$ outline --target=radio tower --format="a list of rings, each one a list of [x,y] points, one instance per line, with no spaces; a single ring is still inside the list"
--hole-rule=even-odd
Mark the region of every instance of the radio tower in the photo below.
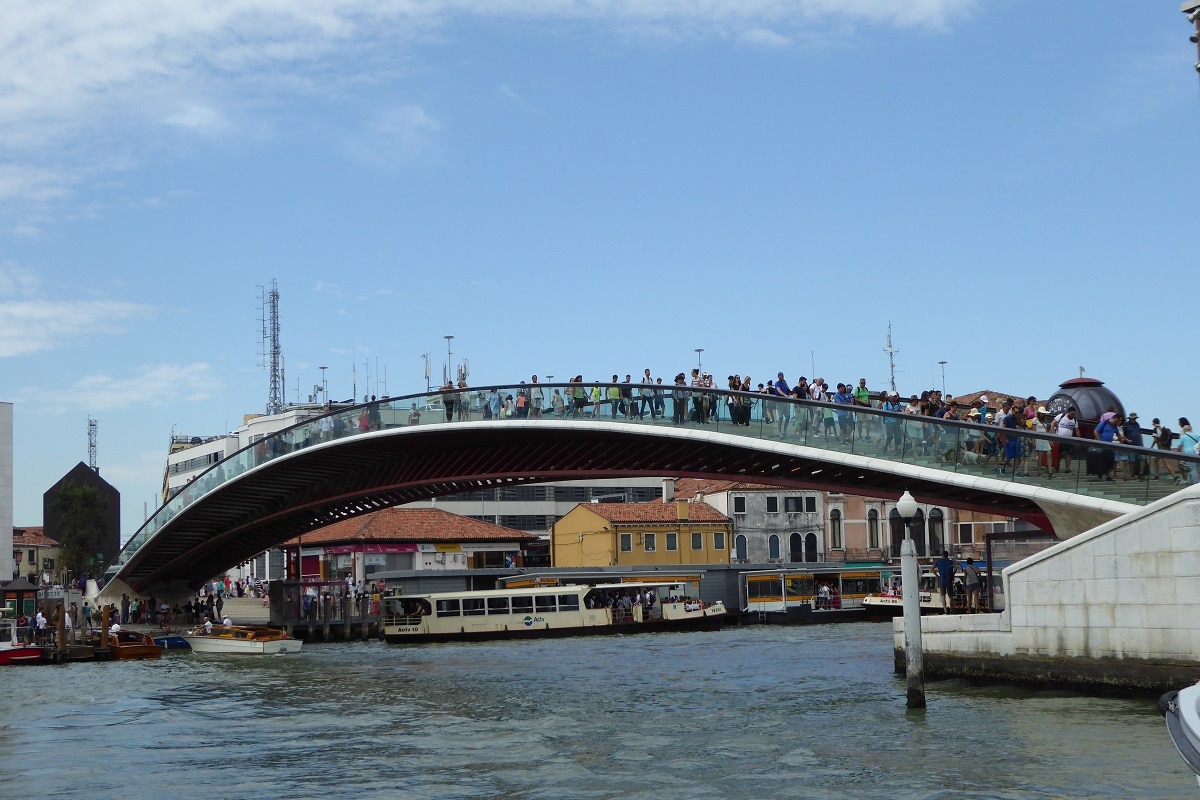
[[[98,455],[98,421],[89,416],[87,428],[88,432],[88,444],[89,466],[92,471],[98,473],[98,463],[97,459]]]
[[[284,410],[282,360],[280,338],[279,305],[279,294],[276,280],[272,279],[269,289],[259,286],[259,295],[262,327],[263,357],[263,365],[269,372],[269,394],[266,410],[267,415],[279,414]]]
[[[894,357],[899,351],[893,347],[892,343],[891,328],[891,323],[889,320],[888,332],[886,342],[886,346],[884,350],[888,355],[889,359],[890,381],[890,388],[893,392],[897,391],[895,379],[895,366]]]

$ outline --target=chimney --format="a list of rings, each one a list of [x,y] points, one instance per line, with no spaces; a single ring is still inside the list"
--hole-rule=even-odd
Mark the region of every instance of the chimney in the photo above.
[[[675,479],[671,478],[663,478],[662,494],[663,502],[665,503],[669,503],[674,499],[675,493]]]
[[[682,521],[689,521],[689,510],[687,501],[682,500],[676,502],[677,510],[677,520]]]

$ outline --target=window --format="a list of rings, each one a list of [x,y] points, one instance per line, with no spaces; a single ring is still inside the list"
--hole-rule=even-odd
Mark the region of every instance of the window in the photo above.
[[[656,533],[645,533],[643,541],[644,545],[644,552],[654,552],[656,549]]]
[[[560,611],[578,611],[580,607],[579,604],[579,596],[575,594],[558,595],[558,607]]]
[[[678,533],[674,532],[669,532],[665,534],[666,546],[666,551],[678,551]]]
[[[506,597],[493,597],[487,599],[487,611],[489,615],[505,615],[509,614],[509,599]]]
[[[621,552],[632,552],[632,533],[620,533],[620,548]]]
[[[785,497],[785,511],[788,513],[800,513],[803,509],[803,497],[794,496]]]
[[[958,523],[958,542],[961,544],[968,544],[973,543],[973,523]]]
[[[746,496],[735,496],[733,499],[733,513],[738,514],[746,514]]]
[[[878,510],[872,509],[868,511],[868,548],[877,550],[880,546],[880,535],[879,514]]]
[[[769,495],[765,497],[766,503],[766,511],[769,513],[779,513],[779,496]]]
[[[928,518],[928,529],[929,549],[932,554],[940,554],[945,548],[944,525],[944,515],[940,509],[935,508],[930,511]]]
[[[703,542],[703,536],[701,532],[693,532],[691,535],[691,549],[697,551],[704,549]]]
[[[36,566],[36,550],[30,549],[28,552],[28,563]]]
[[[533,612],[533,603],[532,596],[516,596],[511,599],[512,612],[515,614],[528,614]]]
[[[456,617],[460,615],[460,605],[458,599],[444,599],[437,601],[436,615],[439,617]]]
[[[554,595],[538,595],[534,597],[535,605],[535,610],[539,613],[551,613],[556,611],[556,599]]]
[[[742,534],[738,534],[735,538],[734,551],[736,560],[747,561],[747,537]]]
[[[484,615],[486,612],[484,598],[465,598],[462,602],[462,610],[463,616],[469,616]]]
[[[840,510],[835,509],[830,511],[829,518],[829,535],[830,547],[833,549],[840,549],[843,547],[842,542],[842,516]]]
[[[805,512],[810,513],[816,513],[816,496],[807,496],[804,498],[805,506]]]
[[[772,534],[769,538],[768,543],[769,555],[769,559],[774,560],[780,560],[780,537],[776,534]]]
[[[716,531],[713,536],[713,546],[715,551],[720,552],[724,552],[726,549],[726,535],[724,531]]]

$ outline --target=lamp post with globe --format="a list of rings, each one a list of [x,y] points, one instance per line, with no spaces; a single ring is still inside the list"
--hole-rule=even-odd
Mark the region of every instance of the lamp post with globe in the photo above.
[[[926,704],[923,675],[922,635],[920,613],[920,592],[916,550],[911,534],[911,522],[920,507],[907,489],[897,501],[896,508],[903,521],[905,533],[900,552],[903,595],[903,608],[906,668],[907,708],[924,708]]]

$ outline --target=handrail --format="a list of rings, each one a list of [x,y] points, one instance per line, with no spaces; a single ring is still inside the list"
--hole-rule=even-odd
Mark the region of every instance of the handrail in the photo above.
[[[541,388],[544,404],[537,415],[531,406],[512,409],[514,417],[551,423],[565,420],[677,427],[711,424],[713,430],[961,472],[988,474],[963,454],[986,434],[1022,440],[1023,458],[1037,456],[1037,442],[1108,451],[1133,463],[1154,458],[1171,473],[1184,473],[1194,483],[1200,470],[1200,456],[1167,450],[1110,443],[955,419],[940,419],[875,408],[724,389],[661,384],[593,382],[562,382],[441,389],[381,399],[350,406],[331,407],[329,412],[303,420],[249,444],[208,468],[156,510],[122,548],[113,565],[121,567],[152,537],[195,500],[233,478],[288,453],[321,444],[387,429],[486,420],[494,407],[493,392],[504,401]],[[1073,470],[1075,481],[1046,479],[1045,486],[1139,503],[1150,502],[1164,495],[1162,482],[1139,481],[1141,492],[1084,482],[1081,471]],[[833,413],[835,429],[842,414],[850,416],[852,428],[849,440],[824,438],[826,412]],[[880,453],[872,431],[886,435],[888,426],[900,427],[900,453]],[[581,405],[565,402],[561,412],[551,403],[556,389],[565,401],[576,387],[583,387],[587,400]],[[1030,481],[1026,474],[999,474],[992,477]],[[936,444],[938,454],[922,453],[921,445]],[[619,416],[622,402],[638,406]],[[740,409],[734,420],[730,408]]]

